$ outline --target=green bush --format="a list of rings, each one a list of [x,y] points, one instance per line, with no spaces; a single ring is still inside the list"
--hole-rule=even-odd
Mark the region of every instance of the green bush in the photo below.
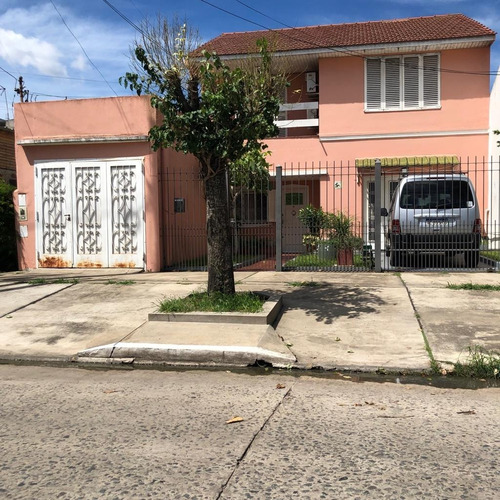
[[[0,179],[0,271],[7,271],[18,270],[17,259],[16,236],[15,223],[15,214],[13,202],[13,192],[16,188],[8,184],[2,179]]]

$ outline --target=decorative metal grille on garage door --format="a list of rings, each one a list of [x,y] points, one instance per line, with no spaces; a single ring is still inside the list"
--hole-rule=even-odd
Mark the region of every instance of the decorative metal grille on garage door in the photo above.
[[[36,183],[37,253],[39,267],[119,267],[144,268],[144,239],[143,212],[144,208],[142,159],[125,159],[113,161],[60,161],[37,163],[35,167]]]

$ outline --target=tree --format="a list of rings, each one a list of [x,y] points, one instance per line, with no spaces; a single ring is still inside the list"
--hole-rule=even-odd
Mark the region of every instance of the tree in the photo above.
[[[278,114],[281,94],[287,82],[283,74],[271,72],[271,58],[266,40],[258,41],[256,57],[242,67],[229,67],[214,53],[194,51],[189,29],[185,23],[159,21],[156,27],[149,24],[140,41],[135,44],[133,57],[143,70],[125,74],[120,83],[138,93],[151,95],[151,104],[163,115],[163,122],[150,130],[149,137],[154,150],[171,147],[178,151],[193,155],[199,160],[206,199],[208,254],[208,292],[234,293],[230,216],[230,179],[241,180],[242,168],[249,169],[246,159],[256,155],[261,157],[267,147],[262,141],[279,133],[274,121]]]

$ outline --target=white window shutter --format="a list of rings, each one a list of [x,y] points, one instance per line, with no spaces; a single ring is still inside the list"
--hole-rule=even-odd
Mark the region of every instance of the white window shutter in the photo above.
[[[401,85],[400,78],[400,72],[401,60],[398,56],[397,58],[385,58],[385,109],[391,109],[400,108],[401,104],[401,95],[400,89]]]
[[[429,55],[427,56],[423,56],[423,102],[424,106],[429,107],[434,107],[439,105],[439,55]]]
[[[404,57],[404,108],[410,108],[419,107],[420,102],[419,95],[419,65],[420,59],[418,56]]]
[[[366,109],[381,109],[382,103],[381,80],[381,59],[366,59]]]

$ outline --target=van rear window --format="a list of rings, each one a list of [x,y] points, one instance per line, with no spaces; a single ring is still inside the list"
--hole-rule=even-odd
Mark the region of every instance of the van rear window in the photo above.
[[[400,204],[400,208],[405,209],[440,209],[451,208],[469,208],[474,206],[474,199],[468,182],[461,180],[425,180],[421,181],[409,182],[404,185],[401,195]]]

